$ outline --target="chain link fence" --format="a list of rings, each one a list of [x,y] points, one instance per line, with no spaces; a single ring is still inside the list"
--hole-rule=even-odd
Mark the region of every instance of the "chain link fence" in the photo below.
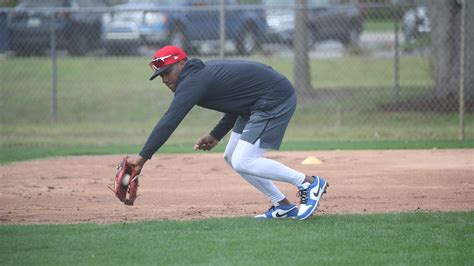
[[[288,133],[289,138],[306,140],[440,140],[474,137],[474,92],[472,78],[460,69],[472,69],[472,53],[465,53],[473,42],[472,31],[464,31],[472,20],[462,12],[462,1],[369,1],[335,1],[315,0],[301,1],[259,0],[255,1],[199,0],[114,1],[70,0],[31,0],[19,2],[16,8],[0,8],[0,114],[1,132],[0,147],[45,145],[54,146],[80,145],[99,146],[123,144],[140,145],[169,104],[172,94],[158,81],[148,82],[149,70],[147,64],[156,49],[165,44],[175,44],[185,49],[190,56],[205,60],[216,58],[256,60],[268,64],[292,80],[298,91],[300,103]],[[177,131],[173,141],[191,141],[200,134],[207,133],[221,116],[196,107]]]

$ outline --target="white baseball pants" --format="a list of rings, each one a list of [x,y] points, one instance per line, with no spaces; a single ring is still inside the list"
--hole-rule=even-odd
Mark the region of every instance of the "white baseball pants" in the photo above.
[[[265,195],[270,198],[273,204],[276,204],[285,198],[282,192],[273,184],[272,180],[281,181],[292,184],[298,187],[302,184],[305,178],[305,174],[292,169],[276,161],[263,157],[267,150],[260,148],[260,140],[257,140],[254,144],[241,140],[240,139],[241,134],[232,132],[224,153],[225,161],[248,182]]]

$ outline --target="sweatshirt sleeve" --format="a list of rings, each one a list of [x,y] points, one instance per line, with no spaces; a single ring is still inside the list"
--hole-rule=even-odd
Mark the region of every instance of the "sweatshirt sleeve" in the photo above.
[[[204,86],[197,86],[196,82],[192,87],[184,85],[177,88],[174,99],[166,112],[156,125],[149,136],[139,155],[146,159],[150,159],[155,152],[164,144],[179,125],[188,113],[193,107],[200,100]],[[188,81],[188,85],[191,85]]]
[[[209,134],[215,138],[220,141],[233,127],[238,117],[238,115],[226,113],[214,128]]]

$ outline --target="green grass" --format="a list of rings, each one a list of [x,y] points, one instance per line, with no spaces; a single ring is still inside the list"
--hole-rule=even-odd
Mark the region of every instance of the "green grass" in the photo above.
[[[393,32],[395,27],[394,21],[392,20],[366,20],[364,23],[364,32]],[[401,23],[399,26],[399,30],[401,31]]]
[[[142,146],[154,125],[166,110],[173,96],[159,81],[149,82],[145,58],[115,58],[107,57],[59,58],[58,63],[58,122],[51,121],[51,63],[48,58],[0,58],[0,158],[34,158],[44,153],[50,155],[122,152],[124,146],[129,147],[126,151],[136,151]],[[285,140],[289,142],[332,143],[395,141],[436,141],[455,140],[458,135],[458,115],[454,113],[416,112],[384,112],[380,110],[380,105],[394,102],[392,59],[376,58],[369,55],[364,57],[348,56],[341,58],[312,60],[310,72],[317,95],[307,103],[300,103],[288,129]],[[430,76],[430,63],[426,58],[402,57],[400,97],[404,100],[431,94],[433,82]],[[221,114],[201,108],[194,108],[169,140],[168,145],[183,147],[195,141],[199,136],[208,132],[220,118]],[[258,57],[253,59],[270,65],[292,79],[292,58]],[[466,117],[466,140],[474,139],[474,114],[468,113]],[[62,152],[69,149],[78,149],[74,151]],[[31,149],[29,154],[25,154],[27,149]]]
[[[61,58],[58,62],[58,103],[59,121],[73,123],[86,121],[90,122],[145,121],[164,111],[172,97],[171,93],[159,82],[149,82],[145,58],[85,58]],[[0,75],[2,81],[0,106],[1,110],[0,122],[8,124],[30,123],[43,124],[51,121],[51,62],[46,58],[3,59],[0,65]],[[393,88],[393,63],[391,59],[379,59],[368,56],[315,60],[311,62],[312,82],[316,89],[358,89],[363,93],[367,89],[383,94],[387,93],[386,88]],[[429,62],[425,59],[408,57],[401,60],[401,86],[407,89],[402,93],[409,94],[412,87],[430,87],[433,83],[429,75]],[[292,59],[271,57],[254,59],[268,64],[292,79]]]
[[[294,150],[346,150],[369,149],[435,149],[458,148],[474,148],[474,140],[459,141],[455,140],[434,140],[428,141],[424,140],[404,141],[318,141],[304,140],[298,141],[292,140],[283,143],[281,149],[285,151]],[[130,155],[137,154],[140,150],[141,146],[129,145],[131,146],[102,146],[104,147],[91,146],[53,147],[47,146],[43,147],[39,146],[3,147],[0,151],[0,164],[10,163],[11,162],[29,160],[50,157],[55,157],[85,155],[98,155],[113,154]],[[159,153],[193,153],[193,142],[184,142],[176,144],[166,144],[160,149]],[[210,152],[223,152],[225,147],[225,143],[216,147]]]
[[[378,58],[370,56],[346,56],[342,58],[318,59],[310,61],[310,71],[313,85],[317,88],[330,88],[334,89],[347,88],[357,89],[358,88],[378,88],[393,87],[394,83],[394,72],[393,68],[394,62],[392,58]],[[434,84],[430,74],[430,63],[429,59],[416,57],[401,57],[400,62],[400,85],[406,87],[415,87],[419,86],[430,87]],[[256,60],[263,62],[270,65],[280,72],[285,74],[289,79],[293,79],[292,65],[291,59],[284,59],[276,57],[269,58],[257,58]]]
[[[73,265],[77,264],[88,265],[138,264],[145,265],[195,264],[218,265],[313,265],[317,264],[366,265],[396,264],[449,265],[472,265],[474,261],[474,212],[462,213],[404,213],[357,215],[320,215],[304,222],[288,220],[272,221],[255,221],[250,218],[237,218],[191,221],[162,221],[116,224],[38,225],[0,225],[0,258],[3,265]]]

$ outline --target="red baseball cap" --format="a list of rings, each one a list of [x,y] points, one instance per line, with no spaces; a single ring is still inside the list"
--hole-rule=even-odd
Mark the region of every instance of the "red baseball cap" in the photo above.
[[[154,56],[152,60],[149,65],[155,73],[151,76],[149,80],[152,80],[174,64],[186,58],[187,58],[187,54],[180,48],[172,45],[168,45],[163,47],[155,52]]]

